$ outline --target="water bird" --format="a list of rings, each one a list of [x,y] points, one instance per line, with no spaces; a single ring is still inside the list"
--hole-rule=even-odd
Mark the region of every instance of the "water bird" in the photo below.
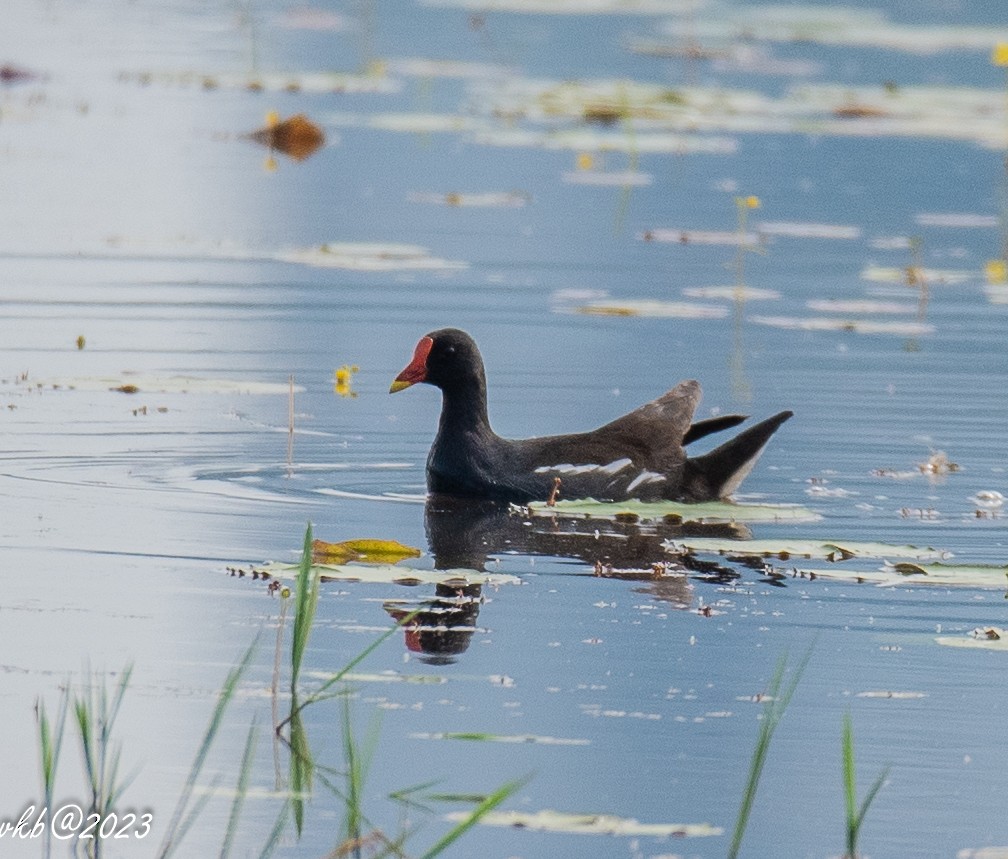
[[[709,501],[728,498],[748,474],[771,436],[794,413],[785,410],[745,430],[707,453],[689,458],[684,448],[700,438],[739,425],[747,415],[725,415],[692,422],[702,392],[698,381],[683,381],[660,397],[603,426],[587,432],[513,440],[496,435],[489,423],[484,363],[476,343],[466,331],[446,327],[429,333],[419,340],[412,359],[391,384],[390,394],[420,383],[432,384],[443,392],[439,426],[425,466],[429,492],[518,503],[550,500],[557,487],[564,499]]]

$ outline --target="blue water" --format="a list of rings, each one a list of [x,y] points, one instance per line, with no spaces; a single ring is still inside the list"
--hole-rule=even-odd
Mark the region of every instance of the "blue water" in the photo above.
[[[0,39],[0,59],[34,71],[37,79],[0,88],[0,307],[0,385],[4,683],[0,704],[8,734],[0,817],[16,816],[39,793],[32,708],[40,695],[52,710],[66,681],[136,665],[119,728],[125,769],[138,771],[121,806],[154,811],[153,839],[112,846],[108,855],[154,855],[225,674],[259,632],[259,647],[201,784],[233,786],[249,720],[263,725],[251,784],[259,793],[277,788],[268,724],[278,598],[225,567],[295,560],[307,520],[321,539],[386,538],[424,549],[419,567],[434,565],[420,494],[439,407],[436,391],[419,386],[390,399],[387,386],[427,330],[453,324],[474,334],[486,359],[494,429],[512,437],[586,429],[606,422],[689,377],[705,386],[700,413],[793,411],[742,488],[745,499],[804,504],[824,517],[814,524],[754,526],[755,537],[924,544],[952,551],[959,562],[1008,562],[1004,518],[977,519],[974,493],[1005,492],[1006,304],[989,300],[982,268],[1002,248],[998,227],[927,226],[921,213],[1001,214],[1004,151],[945,138],[734,132],[735,154],[605,154],[606,169],[646,171],[652,184],[628,189],[564,183],[580,150],[485,145],[467,132],[393,132],[367,126],[376,115],[444,113],[486,121],[494,80],[603,78],[740,87],[779,96],[794,80],[630,54],[626,38],[660,34],[662,17],[485,13],[410,4],[325,4],[346,26],[321,32],[282,26],[293,5],[278,8],[103,2],[85,10],[14,0]],[[844,845],[839,733],[845,712],[853,716],[860,791],[891,766],[861,834],[867,856],[940,856],[1005,843],[1002,652],[941,647],[934,638],[1005,623],[1002,589],[894,587],[789,579],[779,588],[738,564],[727,584],[696,578],[669,596],[647,582],[595,578],[583,543],[501,541],[484,525],[456,536],[485,538],[490,571],[517,575],[522,584],[484,590],[467,647],[450,662],[422,659],[398,633],[361,664],[351,712],[361,737],[381,717],[363,804],[372,826],[393,838],[400,825],[423,825],[406,849],[418,856],[446,831],[452,804],[402,812],[388,794],[436,779],[438,793],[480,794],[529,776],[504,809],[611,814],[648,823],[713,823],[725,834],[681,840],[557,834],[478,825],[449,851],[448,856],[722,856],[727,849],[759,724],[760,703],[779,658],[810,659],[770,750],[742,855],[836,857]],[[684,288],[734,284],[734,246],[643,242],[647,229],[735,230],[735,195],[760,197],[750,222],[814,222],[859,227],[857,240],[774,237],[745,260],[745,283],[781,296],[728,310],[717,320],[585,315],[566,310],[603,291],[616,300],[682,300]],[[814,82],[967,85],[990,90],[991,111],[1004,111],[1004,76],[981,50],[928,55],[800,43],[773,46],[774,57],[818,61]],[[883,241],[915,236],[924,267],[969,272],[963,283],[930,282],[924,318],[935,330],[919,335],[786,330],[757,323],[754,316],[824,317],[805,302],[826,298],[919,304],[919,289],[862,279],[866,266],[907,267],[911,251]],[[431,599],[433,588],[334,582],[323,585],[305,671],[335,672],[391,625],[387,602]],[[184,76],[358,70],[368,62],[415,57],[497,65],[489,82],[388,73],[398,92],[329,94],[206,89]],[[339,242],[415,244],[451,266],[378,272],[311,267],[279,259],[286,250]],[[298,385],[292,464],[287,463],[288,397],[279,394],[112,392],[84,382],[124,372]],[[246,139],[271,110],[315,118],[330,143],[301,164],[267,152]],[[338,847],[342,803],[318,781],[300,841],[288,829],[279,854],[322,856]],[[887,4],[894,22],[1003,26],[1000,4]],[[343,769],[339,701],[306,709],[306,732],[317,762]],[[276,796],[249,798],[235,854],[256,856],[281,806]],[[212,799],[181,856],[218,851],[231,800]],[[525,206],[480,208],[417,202],[417,195],[522,193]],[[576,744],[479,742],[425,737],[444,731],[560,738]],[[936,479],[879,477],[877,470],[912,472],[938,450],[960,467]],[[68,735],[57,795],[82,797],[75,739]],[[333,394],[333,370],[355,364],[354,399]],[[39,843],[8,843],[12,855],[41,855]],[[810,495],[812,477],[846,495]]]

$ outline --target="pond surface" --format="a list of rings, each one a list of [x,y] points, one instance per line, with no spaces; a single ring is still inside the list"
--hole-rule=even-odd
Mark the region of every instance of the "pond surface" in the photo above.
[[[709,824],[704,836],[568,834],[514,826],[476,825],[447,856],[716,857],[727,853],[768,691],[778,661],[808,662],[770,748],[742,855],[827,857],[844,853],[841,723],[852,716],[861,796],[886,766],[891,768],[860,833],[868,856],[957,856],[1007,844],[1004,655],[971,634],[1005,624],[1006,472],[1008,289],[1001,260],[1005,241],[1006,71],[990,62],[1006,24],[1000,2],[763,8],[727,3],[562,4],[566,14],[545,14],[546,3],[233,4],[9,0],[0,41],[0,305],[0,421],[4,755],[0,819],[41,801],[34,706],[95,675],[112,689],[125,665],[135,666],[116,727],[123,773],[136,774],[117,806],[154,814],[152,836],[107,845],[105,855],[155,855],[225,677],[258,634],[259,642],[197,788],[215,793],[177,856],[220,850],[249,722],[261,725],[235,854],[258,855],[281,809],[288,750],[269,742],[274,645],[283,602],[263,581],[227,569],[297,560],[307,521],[322,540],[391,539],[423,551],[408,567],[466,566],[504,577],[471,600],[428,584],[323,581],[301,682],[309,692],[376,640],[402,610],[434,602],[453,632],[395,633],[355,668],[349,714],[360,741],[378,727],[364,794],[365,833],[414,831],[405,852],[421,856],[472,804],[425,799],[425,809],[393,802],[390,793],[431,782],[420,794],[480,795],[527,777],[499,810],[604,815],[645,824]],[[799,506],[815,516],[735,528],[770,544],[887,545],[866,561],[770,557],[771,570],[697,550],[685,576],[648,574],[691,534],[663,523],[593,522],[424,508],[424,464],[441,404],[433,388],[386,395],[421,334],[449,324],[472,332],[486,360],[493,428],[511,438],[601,425],[691,377],[705,386],[699,414],[793,412],[740,490],[739,502]],[[317,779],[300,840],[287,827],[276,855],[327,856],[339,846],[345,803]],[[325,145],[300,162],[248,139],[269,114],[304,114],[325,133]],[[304,730],[316,763],[344,771],[344,707],[333,699],[304,709]],[[55,796],[83,801],[78,745],[68,725]],[[904,547],[933,548],[953,569],[935,585],[924,568],[875,577],[885,561],[930,564]],[[41,855],[41,842],[7,842],[3,855]],[[637,578],[594,574],[598,563],[644,570]],[[294,378],[294,434],[289,448],[289,379]],[[337,392],[334,370],[359,367]]]

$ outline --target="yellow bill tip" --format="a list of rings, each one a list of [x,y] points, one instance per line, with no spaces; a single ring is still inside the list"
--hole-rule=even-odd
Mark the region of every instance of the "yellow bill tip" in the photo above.
[[[389,391],[390,395],[403,390],[411,386],[412,382],[397,379],[392,382]]]

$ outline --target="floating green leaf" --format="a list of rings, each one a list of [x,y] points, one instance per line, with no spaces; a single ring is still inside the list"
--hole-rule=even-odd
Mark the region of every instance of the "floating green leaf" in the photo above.
[[[613,519],[619,516],[634,515],[643,520],[656,520],[671,516],[676,517],[684,522],[726,522],[763,523],[785,521],[790,523],[818,521],[821,517],[816,513],[799,505],[785,504],[739,504],[724,502],[687,503],[672,501],[647,502],[636,500],[616,502],[602,502],[589,499],[568,501],[560,500],[551,507],[539,502],[528,505],[529,512],[538,516],[582,516],[596,518]]]

